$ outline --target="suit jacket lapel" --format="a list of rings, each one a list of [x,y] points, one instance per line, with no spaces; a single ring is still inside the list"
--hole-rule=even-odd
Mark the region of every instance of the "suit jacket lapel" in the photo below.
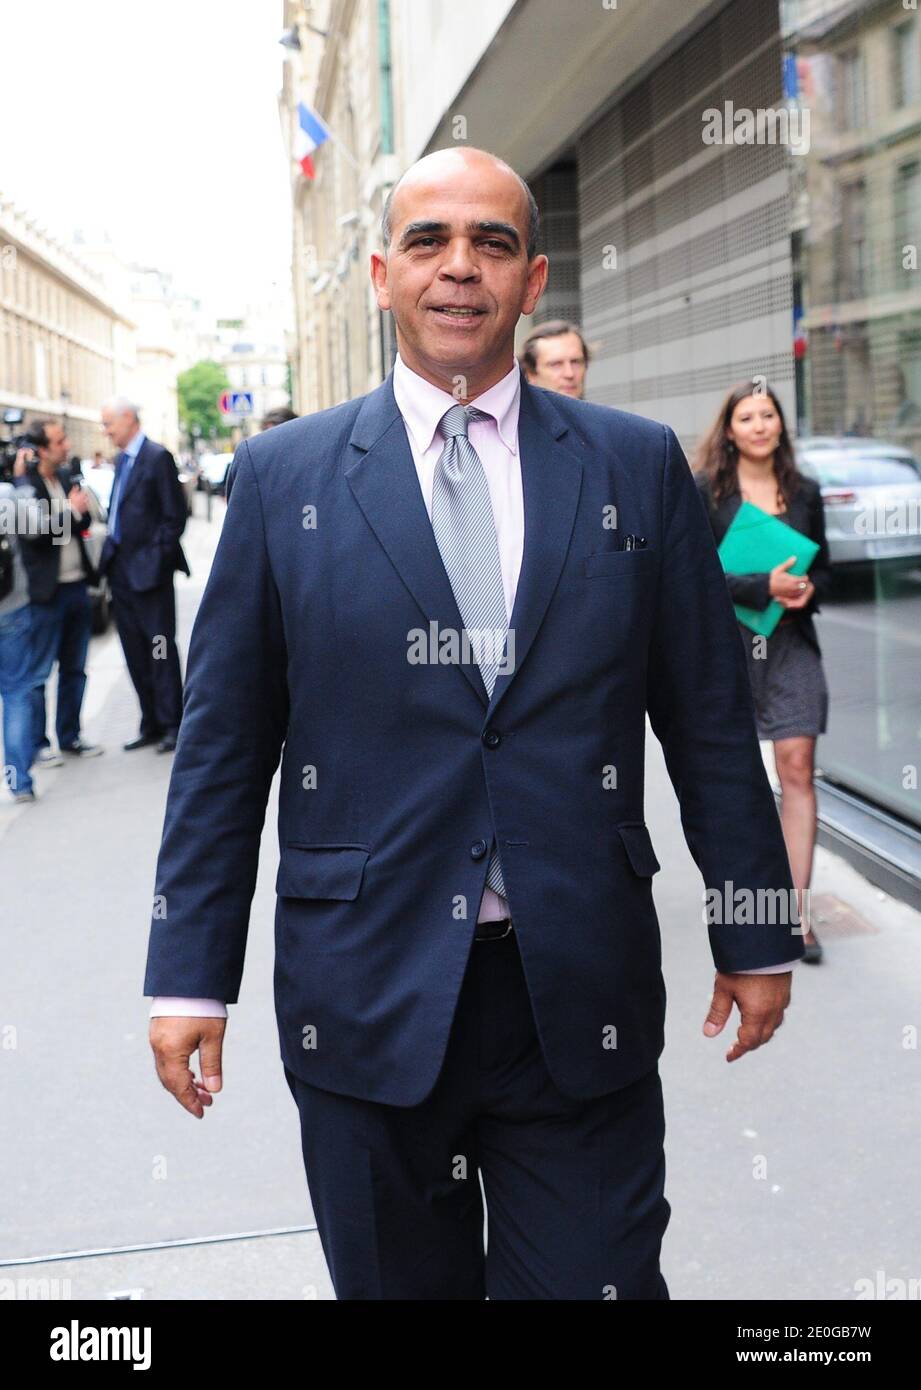
[[[491,716],[524,661],[539,629],[564,564],[574,523],[582,481],[581,442],[572,433],[552,403],[551,393],[533,391],[522,376],[518,436],[523,489],[525,530],[522,564],[510,626],[514,633],[514,661],[509,671],[498,675],[490,701],[476,664],[459,666]],[[408,438],[392,391],[392,371],[382,385],[364,399],[348,442],[356,458],[346,467],[346,478],[359,506],[410,592],[429,621],[461,633],[463,622],[436,542],[418,480]]]
[[[361,510],[401,578],[429,622],[437,624],[439,632],[448,629],[461,633],[463,624],[426,509],[404,423],[394,398],[391,371],[382,385],[366,397],[357,416],[349,442],[353,457],[344,474]],[[485,708],[489,701],[479,668],[473,663],[459,667]]]
[[[522,564],[510,626],[514,636],[514,659],[508,671],[498,675],[487,714],[490,719],[524,662],[535,639],[560,576],[569,547],[581,489],[583,466],[580,455],[583,446],[554,405],[551,392],[532,389],[522,374],[518,437],[524,502],[525,531]]]
[[[126,497],[130,492],[136,480],[139,468],[142,466],[148,441],[146,436],[121,490],[118,502],[119,511],[121,511]],[[126,460],[123,460],[122,469],[126,467]]]
[[[722,531],[721,540],[731,525],[742,504],[741,494],[736,491],[725,496],[720,503],[718,512],[722,525]]]

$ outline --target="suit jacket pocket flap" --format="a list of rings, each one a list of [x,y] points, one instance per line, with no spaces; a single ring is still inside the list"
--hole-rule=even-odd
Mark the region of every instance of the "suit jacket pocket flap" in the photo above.
[[[282,897],[351,901],[357,899],[370,849],[360,846],[301,846],[288,844],[283,847],[276,881],[276,893]]]
[[[648,829],[645,823],[627,823],[617,827],[633,869],[638,876],[653,876],[661,867],[656,857]]]

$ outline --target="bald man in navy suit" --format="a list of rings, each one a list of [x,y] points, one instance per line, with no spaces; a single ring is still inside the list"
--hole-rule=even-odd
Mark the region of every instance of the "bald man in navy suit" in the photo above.
[[[275,989],[281,1059],[299,1114],[308,1186],[338,1299],[667,1299],[658,1255],[671,1208],[664,1195],[663,1104],[657,1063],[664,1044],[665,992],[652,884],[660,866],[644,818],[644,741],[647,712],[679,798],[684,832],[707,888],[794,895],[781,828],[758,746],[745,656],[705,512],[675,434],[661,424],[528,385],[514,360],[514,325],[537,307],[547,276],[532,195],[512,169],[483,151],[451,148],[417,162],[391,193],[371,270],[379,307],[395,316],[399,357],[383,384],[366,396],[245,441],[237,452],[232,499],[191,640],[185,709],[168,798],[145,983],[152,1004],[151,1041],[161,1082],[198,1118],[219,1091],[227,1004],[238,1001],[267,794],[280,758]],[[716,974],[705,1034],[719,1034],[736,1005],[741,1017],[729,1062],[766,1043],[782,1020],[802,942],[796,923],[731,919],[708,926]],[[193,828],[208,827],[206,857]]]

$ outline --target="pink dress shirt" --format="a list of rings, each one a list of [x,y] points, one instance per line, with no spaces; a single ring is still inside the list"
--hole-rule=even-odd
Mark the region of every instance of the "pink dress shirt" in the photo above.
[[[524,543],[524,511],[522,477],[518,449],[518,422],[520,403],[520,370],[516,361],[505,377],[475,399],[476,407],[491,418],[470,423],[468,438],[482,461],[487,478],[496,527],[501,570],[504,584],[507,619],[511,618],[520,573]],[[394,395],[402,416],[426,509],[430,517],[435,466],[445,444],[436,428],[447,410],[458,402],[455,397],[411,371],[397,354],[393,376]],[[226,1005],[219,1000],[159,997],[154,998],[149,1016],[227,1017]],[[485,886],[477,921],[497,920],[510,915],[507,901]],[[792,962],[739,973],[772,973],[792,969]]]

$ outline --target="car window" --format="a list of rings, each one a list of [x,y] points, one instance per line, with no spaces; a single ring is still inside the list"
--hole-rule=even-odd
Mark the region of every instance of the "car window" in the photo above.
[[[921,482],[921,464],[914,458],[881,456],[846,458],[829,458],[814,455],[800,460],[799,465],[803,473],[819,482],[822,487],[849,486],[874,486],[892,484],[907,484]]]

